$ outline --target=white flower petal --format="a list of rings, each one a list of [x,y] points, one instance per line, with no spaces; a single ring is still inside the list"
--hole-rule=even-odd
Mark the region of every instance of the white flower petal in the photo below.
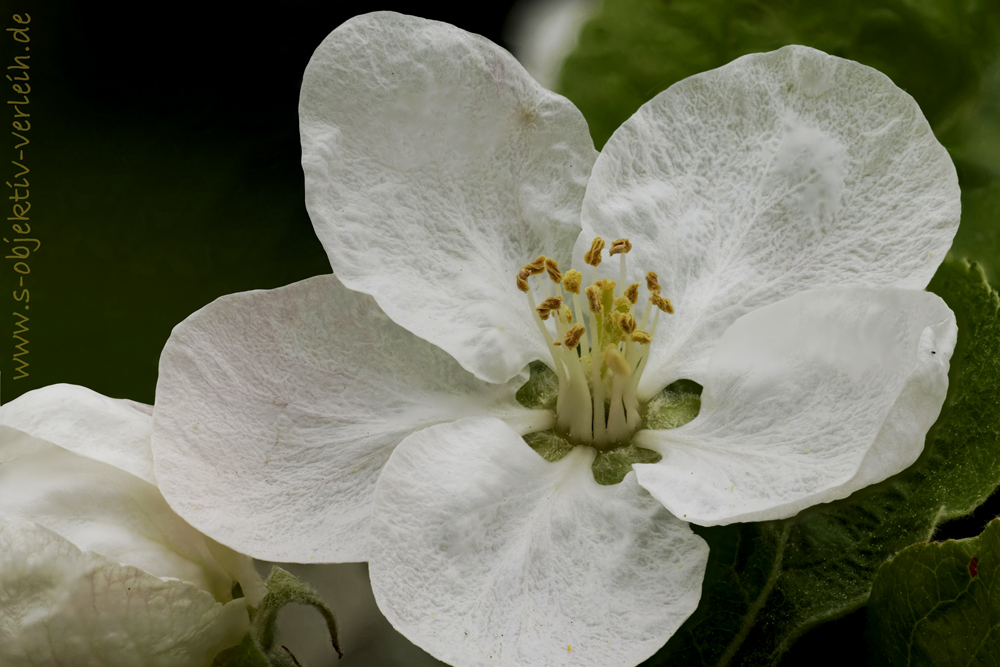
[[[98,554],[82,550],[38,524],[0,517],[0,662],[7,667],[34,667],[40,665],[60,665],[116,667],[147,667],[208,666],[219,651],[239,643],[249,627],[246,603],[242,599],[223,604],[191,583],[160,579],[134,567],[119,565]]]
[[[960,194],[954,167],[912,98],[874,69],[798,45],[773,52],[746,56],[723,67],[682,80],[647,103],[612,136],[595,165],[583,209],[584,232],[609,238],[630,237],[635,247],[629,255],[631,280],[648,270],[658,271],[664,296],[671,298],[677,314],[661,318],[639,394],[647,398],[677,377],[703,381],[712,347],[732,321],[745,313],[803,290],[837,284],[924,288],[949,249],[960,217]]]
[[[565,265],[580,229],[580,209],[589,173],[596,156],[583,115],[566,99],[540,87],[510,54],[483,38],[442,23],[384,12],[355,17],[335,30],[317,49],[305,72],[299,104],[307,207],[335,272],[347,287],[373,295],[389,316],[410,331],[450,352],[467,370],[488,381],[506,382],[530,361],[549,357],[523,295],[515,287],[518,268],[544,253]]]
[[[100,461],[130,473],[155,486],[153,463],[149,444],[152,430],[151,408],[128,400],[109,398],[84,387],[66,384],[56,384],[25,393],[15,400],[0,407],[0,425],[6,425],[85,457]]]
[[[427,429],[409,437],[393,454],[377,485],[370,570],[373,589],[381,610],[401,633],[438,658],[456,666],[553,665],[633,666],[658,650],[697,606],[709,547],[637,486],[631,473],[617,486],[600,486],[594,481],[590,466],[595,456],[591,448],[577,448],[558,463],[550,463],[531,450],[511,428],[496,419],[472,418]]]
[[[953,314],[940,298],[927,292],[889,288],[835,287],[805,292],[745,315],[728,329],[715,348],[708,371],[698,418],[677,429],[636,433],[636,444],[659,451],[664,457],[659,463],[635,465],[639,482],[678,517],[703,525],[785,518],[810,505],[835,499],[900,471],[920,454],[927,430],[938,415],[947,389],[948,364],[958,332]]]
[[[371,497],[375,481],[394,447],[407,435],[426,426],[475,414],[490,414],[513,422],[551,419],[550,413],[525,410],[513,397],[524,377],[499,386],[477,380],[443,351],[411,334],[384,315],[370,296],[345,289],[333,275],[316,277],[275,290],[226,295],[177,325],[162,354],[155,406],[153,445],[156,474],[161,490],[179,514],[212,538],[255,557],[284,562],[367,561]]]
[[[0,515],[34,522],[58,534],[83,550],[96,552],[116,562],[138,567],[155,576],[176,578],[193,583],[222,601],[230,601],[234,578],[216,559],[204,536],[189,525],[173,512],[155,486],[123,470],[76,454],[8,427],[0,426]],[[228,554],[231,558],[247,560],[244,556]]]

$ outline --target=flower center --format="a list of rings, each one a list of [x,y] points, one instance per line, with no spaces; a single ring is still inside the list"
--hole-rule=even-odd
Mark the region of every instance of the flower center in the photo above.
[[[637,321],[640,283],[632,283],[618,292],[619,284],[609,279],[596,279],[596,267],[600,265],[606,243],[597,237],[584,258],[594,281],[584,289],[586,308],[581,293],[584,275],[574,268],[563,274],[553,259],[542,256],[521,268],[517,275],[517,287],[526,294],[536,322],[549,347],[559,387],[556,405],[556,429],[575,444],[589,445],[603,452],[625,444],[642,425],[637,396],[637,387],[649,355],[650,344],[661,312],[673,313],[671,302],[661,296],[656,274],[650,271],[646,277],[647,297]],[[608,255],[619,255],[621,286],[626,284],[626,257],[632,246],[627,238],[612,242]],[[533,288],[528,279],[544,273],[550,278]],[[545,323],[551,318],[554,324],[555,337]]]

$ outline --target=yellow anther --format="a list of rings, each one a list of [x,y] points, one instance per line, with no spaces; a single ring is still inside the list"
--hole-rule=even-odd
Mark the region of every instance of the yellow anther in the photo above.
[[[608,316],[608,321],[613,325],[617,327],[621,318],[625,315],[621,312],[614,309]]]
[[[558,283],[562,281],[562,275],[555,260],[551,258],[544,258],[544,267],[553,282]]]
[[[627,361],[615,345],[606,347],[603,353],[603,361],[614,373],[626,376],[630,375],[631,370]]]
[[[622,296],[615,299],[613,304],[615,309],[621,312],[629,312],[631,303],[627,297]]]
[[[539,256],[535,261],[524,265],[517,274],[516,283],[519,290],[526,293],[530,290],[527,281],[528,277],[539,274],[546,269],[546,262],[547,258],[543,256]]]
[[[639,283],[632,283],[629,287],[625,289],[624,295],[629,301],[633,305],[637,303],[639,292]]]
[[[615,281],[605,278],[594,283],[594,285],[604,292],[609,291],[614,291],[617,285]]]
[[[627,253],[633,248],[628,238],[621,238],[613,242],[609,251],[609,256],[613,256],[617,254]]]
[[[633,315],[629,313],[625,313],[620,318],[617,323],[620,329],[627,335],[631,334],[636,330],[637,324]]]
[[[585,290],[588,301],[588,304],[591,312],[599,313],[603,311],[603,307],[601,299],[602,297],[602,290],[596,285],[591,285]]]
[[[656,273],[651,271],[646,274],[646,281],[648,290],[653,294],[660,294],[661,288],[658,282],[658,277]]]
[[[601,263],[601,253],[605,246],[605,242],[600,237],[596,237],[592,242],[592,246],[585,254],[584,259],[586,264],[596,267]]]
[[[565,333],[564,340],[566,346],[571,349],[576,348],[580,341],[586,329],[580,324],[575,324]]]
[[[527,267],[523,267],[518,273],[516,279],[516,283],[519,290],[526,293],[529,291],[529,287],[527,279],[531,274],[530,271]]]
[[[661,297],[656,293],[652,293],[650,297],[651,302],[662,311],[672,314],[674,311],[673,307],[669,299]]]
[[[547,258],[544,256],[539,256],[532,262],[525,265],[524,268],[529,269],[532,275],[536,275],[540,273],[545,270],[545,263]]]
[[[536,309],[542,320],[547,320],[552,310],[560,310],[562,306],[562,297],[547,297]]]
[[[631,337],[631,341],[641,344],[649,344],[651,341],[651,337],[649,333],[641,330],[639,330],[632,332]]]
[[[573,317],[572,312],[568,306],[563,306],[563,315],[567,323],[570,324],[573,322]]]
[[[580,271],[573,269],[571,269],[563,275],[563,286],[566,291],[575,294],[579,294],[582,282],[582,275]]]

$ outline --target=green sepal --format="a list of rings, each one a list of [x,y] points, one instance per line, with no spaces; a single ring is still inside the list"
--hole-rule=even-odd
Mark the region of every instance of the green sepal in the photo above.
[[[272,663],[267,658],[257,642],[253,638],[249,631],[239,645],[223,652],[213,661],[213,666],[224,667],[273,667]]]
[[[528,380],[516,393],[515,398],[523,406],[530,409],[547,409],[554,410],[558,396],[559,384],[557,375],[543,363],[539,361],[533,361],[529,364],[530,376]]]
[[[655,451],[639,447],[629,442],[628,445],[607,451],[599,451],[592,465],[592,470],[595,481],[602,485],[614,485],[622,482],[626,474],[632,470],[632,465],[638,463],[655,463],[662,459],[661,455]]]
[[[655,430],[671,429],[679,427],[697,417],[700,411],[702,386],[690,380],[678,380],[665,388],[640,408],[644,428]]]
[[[939,418],[928,434],[923,454],[912,467],[883,482],[863,489],[843,500],[810,508],[787,520],[693,529],[709,543],[710,551],[700,606],[662,650],[645,664],[654,665],[724,667],[777,665],[799,635],[818,624],[843,616],[866,603],[876,573],[885,561],[912,544],[927,540],[940,522],[965,515],[981,504],[1000,483],[1000,356],[1000,302],[978,267],[956,259],[946,259],[928,288],[942,297],[957,314],[959,336],[949,375],[949,393]]]
[[[962,540],[913,545],[904,550],[880,569],[874,581],[867,612],[869,644],[872,663],[889,667],[940,667],[997,664],[1000,653],[1000,519],[993,519],[980,536]]]
[[[663,429],[675,428],[693,419],[699,413],[701,386],[691,381],[681,380],[668,386],[641,408],[644,426],[648,428]],[[655,463],[663,457],[657,452],[627,443],[612,450],[598,452],[592,466],[595,481],[603,485],[619,484],[635,463]],[[530,367],[530,379],[517,391],[516,398],[523,406],[534,409],[554,409],[558,393],[558,379],[550,369],[540,362],[531,362]],[[576,445],[551,429],[527,434],[522,437],[528,445],[547,461],[556,462],[568,455]]]
[[[279,567],[274,566],[266,582],[268,593],[262,601],[251,623],[251,632],[266,652],[273,653],[276,641],[276,626],[278,613],[287,604],[295,603],[314,607],[323,617],[326,622],[332,645],[339,657],[343,657],[338,642],[335,618],[332,611],[316,590],[301,580]]]
[[[530,433],[523,436],[524,441],[537,453],[548,462],[557,462],[569,454],[575,446],[566,439],[550,429],[548,430]]]
[[[268,591],[258,607],[251,610],[251,621],[249,631],[238,646],[225,651],[216,658],[213,664],[222,667],[295,667],[299,664],[288,650],[277,641],[277,616],[285,605],[295,603],[314,607],[325,619],[333,647],[339,657],[343,656],[338,642],[335,618],[329,606],[311,586],[279,567],[274,565],[265,583]]]

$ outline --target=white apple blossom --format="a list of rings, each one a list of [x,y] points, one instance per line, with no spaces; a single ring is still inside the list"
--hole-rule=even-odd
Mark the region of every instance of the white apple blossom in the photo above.
[[[304,75],[300,106],[307,207],[336,275],[219,299],[175,328],[161,359],[152,442],[158,480],[177,512],[208,535],[259,558],[305,562],[368,560],[377,602],[396,628],[430,653],[455,665],[631,665],[651,655],[696,607],[707,555],[705,543],[675,516],[705,525],[786,517],[896,473],[914,461],[943,401],[956,331],[954,315],[938,297],[922,291],[947,251],[959,221],[959,191],[953,166],[912,99],[873,69],[799,46],[749,56],[678,83],[643,106],[597,155],[578,109],[533,81],[510,55],[486,40],[440,23],[385,12],[352,18],[319,46]],[[679,378],[704,385],[699,416],[677,429],[645,428],[643,405]],[[619,484],[599,485],[589,469],[597,454],[633,445],[653,450],[660,461],[636,465]],[[514,398],[533,359],[546,362],[559,380],[555,410],[527,409]],[[522,437],[548,430],[575,449],[553,463],[536,454]],[[610,242],[616,257],[608,262],[597,238]]]
[[[0,664],[10,667],[45,665],[100,665],[108,667],[208,666],[219,652],[240,642],[249,629],[248,606],[257,606],[266,591],[250,560],[200,534],[172,511],[156,487],[150,445],[153,408],[129,401],[110,399],[78,386],[54,385],[25,394],[0,408]],[[238,582],[243,594],[234,599],[233,590]]]

